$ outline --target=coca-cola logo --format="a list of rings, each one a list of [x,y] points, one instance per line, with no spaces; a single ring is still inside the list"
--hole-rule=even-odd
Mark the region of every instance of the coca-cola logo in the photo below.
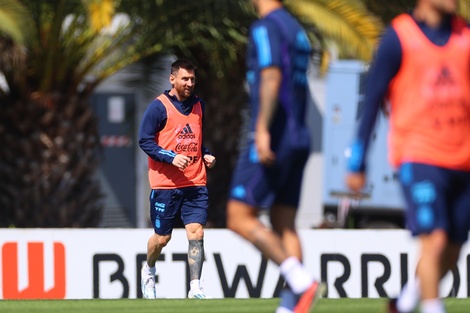
[[[188,144],[179,143],[176,145],[175,150],[177,152],[198,152],[198,143],[196,142],[192,142]]]

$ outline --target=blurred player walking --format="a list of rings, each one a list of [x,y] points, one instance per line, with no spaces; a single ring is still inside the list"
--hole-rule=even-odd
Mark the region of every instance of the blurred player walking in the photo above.
[[[283,7],[280,0],[253,0],[253,5],[261,18],[251,26],[247,59],[247,78],[250,88],[251,120],[249,136],[246,147],[241,153],[232,182],[230,198],[227,208],[227,223],[228,227],[253,244],[268,258],[280,266],[280,270],[287,283],[287,287],[281,292],[281,302],[276,313],[308,312],[319,286],[302,264],[302,253],[300,241],[295,226],[295,221],[304,169],[309,153],[310,138],[305,123],[308,90],[306,73],[311,53],[311,47],[305,32],[300,25]],[[258,219],[259,210],[269,210],[272,229],[265,227]]]
[[[418,0],[414,12],[396,17],[384,35],[369,75],[364,114],[361,121],[349,164],[350,173],[347,178],[348,186],[355,191],[360,191],[365,186],[366,155],[370,137],[382,99],[387,95],[390,105],[389,155],[391,163],[399,169],[399,175],[407,206],[407,226],[420,243],[420,257],[416,271],[416,278],[409,281],[402,291],[399,298],[390,302],[389,312],[413,312],[420,302],[420,308],[422,313],[442,313],[446,311],[439,295],[439,284],[442,277],[456,265],[461,246],[467,240],[470,227],[470,30],[465,21],[455,15],[458,4],[458,0]]]

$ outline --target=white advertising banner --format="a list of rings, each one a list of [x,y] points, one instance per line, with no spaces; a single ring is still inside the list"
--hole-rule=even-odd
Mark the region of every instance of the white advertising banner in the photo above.
[[[0,234],[0,299],[30,299],[34,298],[51,299],[141,298],[140,283],[140,268],[146,257],[147,238],[152,234],[153,229],[1,229]],[[355,298],[396,296],[402,284],[413,277],[418,245],[410,237],[408,232],[401,230],[301,230],[300,234],[303,242],[305,264],[314,277],[325,282],[328,288],[327,298],[347,297]],[[260,297],[269,298],[278,295],[283,282],[275,265],[265,260],[255,248],[228,230],[207,229],[205,233],[205,260],[202,277],[202,284],[207,294],[215,298],[233,297],[238,298]],[[180,229],[174,231],[172,239],[157,262],[157,298],[186,298],[189,282],[187,259],[187,241],[185,231]],[[441,292],[443,296],[469,297],[470,248],[464,245],[457,270],[447,275],[442,284]]]

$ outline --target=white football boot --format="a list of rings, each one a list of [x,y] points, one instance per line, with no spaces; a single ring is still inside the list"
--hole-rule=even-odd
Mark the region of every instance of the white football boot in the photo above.
[[[208,296],[204,293],[204,292],[202,287],[197,289],[191,290],[188,293],[188,298],[191,299],[212,299],[212,297]]]
[[[143,298],[148,299],[156,299],[155,278],[155,268],[153,268],[153,272],[148,266],[146,262],[142,267],[141,272],[141,286]]]

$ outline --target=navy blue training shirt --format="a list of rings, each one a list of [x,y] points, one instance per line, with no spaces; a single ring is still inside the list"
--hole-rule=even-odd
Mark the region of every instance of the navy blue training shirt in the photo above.
[[[250,131],[254,132],[259,106],[260,73],[264,68],[273,67],[279,67],[282,72],[282,79],[281,88],[278,96],[279,100],[278,110],[273,118],[271,129],[272,145],[276,145],[286,133],[292,134],[294,141],[309,143],[308,131],[304,131],[307,102],[307,77],[306,73],[311,53],[311,47],[305,31],[294,17],[284,9],[281,8],[254,22],[250,28],[247,58],[247,79],[250,89],[250,98],[251,114]]]
[[[365,171],[366,165],[365,158],[370,139],[380,108],[382,102],[386,95],[390,83],[400,69],[402,57],[402,51],[400,42],[397,34],[393,28],[389,27],[385,32],[382,38],[367,78],[367,84],[365,96],[365,105],[357,133],[357,137],[352,146],[351,155],[348,165],[350,172],[361,172]],[[442,23],[439,27],[433,28],[422,22],[415,21],[419,27],[430,41],[439,46],[445,45],[450,38],[452,30],[450,17]]]
[[[144,152],[153,159],[160,162],[172,163],[176,153],[172,151],[165,150],[154,141],[156,134],[166,126],[167,116],[166,108],[159,99],[154,99],[149,105],[144,113],[139,134],[139,145]],[[204,120],[205,104],[201,99],[194,95],[182,102],[178,100],[175,96],[170,96],[169,91],[165,91],[164,94],[172,103],[179,112],[187,116],[192,112],[193,105],[200,101]],[[202,151],[203,155],[211,153],[202,145]]]

